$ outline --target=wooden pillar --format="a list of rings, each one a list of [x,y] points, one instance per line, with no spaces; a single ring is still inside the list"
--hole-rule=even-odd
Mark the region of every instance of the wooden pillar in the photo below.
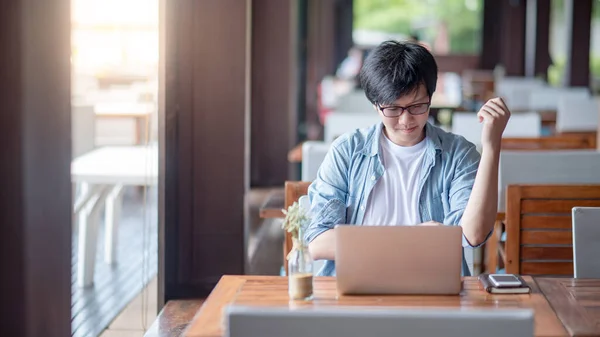
[[[564,85],[569,86],[589,86],[590,58],[591,16],[593,0],[565,0],[565,7],[567,38],[566,51],[567,49],[567,57],[564,78]]]
[[[551,63],[549,51],[550,0],[528,0],[526,11],[526,39],[525,62],[525,76],[534,77],[540,75],[546,78],[548,68]]]
[[[504,66],[506,71],[506,75],[511,76],[523,76],[525,73],[525,34],[526,0],[498,0],[502,2],[502,30],[500,48],[500,61]]]
[[[353,28],[353,0],[337,0],[335,6],[335,47],[334,66],[338,66],[347,56],[350,49],[353,45],[353,38],[352,34]]]
[[[5,0],[0,3],[0,94],[0,222],[2,230],[0,240],[0,336],[71,336],[71,217],[72,203],[70,173],[71,152],[70,107],[70,0],[35,1],[31,0]]]
[[[491,70],[500,62],[500,44],[502,24],[502,17],[501,13],[502,5],[501,1],[497,0],[484,0],[483,12],[482,47],[480,59],[480,68],[484,69]]]
[[[526,0],[484,0],[484,6],[483,39],[480,63],[482,69],[493,69],[496,65],[501,64],[505,67],[506,74],[510,76],[523,76],[525,71],[525,26]]]
[[[308,30],[307,43],[307,67],[306,90],[306,121],[309,139],[318,137],[320,129],[318,118],[317,94],[318,86],[324,76],[335,72],[335,0],[308,0],[308,5],[307,26]]]
[[[252,0],[252,75],[251,95],[252,99],[251,130],[251,186],[282,186],[289,176],[290,165],[287,159],[287,152],[298,143],[297,133],[298,83],[297,73],[298,65],[297,49],[299,44],[298,33],[298,0]]]
[[[245,265],[244,196],[249,187],[250,88],[251,0],[170,0],[166,2],[165,89],[165,125],[164,222],[159,226],[165,235],[160,254],[164,254],[164,299],[205,296],[209,293],[223,274],[243,274]]]
[[[550,53],[550,24],[551,0],[536,0],[537,4],[536,29],[536,38],[535,42],[536,48],[534,74],[537,76],[542,75],[546,79],[548,69],[552,64]]]

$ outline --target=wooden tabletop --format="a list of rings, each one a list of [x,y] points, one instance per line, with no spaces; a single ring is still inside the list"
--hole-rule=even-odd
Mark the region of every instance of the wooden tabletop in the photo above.
[[[319,306],[357,306],[412,307],[499,308],[532,308],[535,313],[535,336],[566,336],[567,334],[561,322],[532,278],[524,275],[524,278],[532,288],[532,294],[516,295],[493,295],[481,290],[476,277],[464,278],[463,290],[459,296],[417,296],[413,295],[405,296],[337,296],[335,278],[316,278],[314,284],[314,299],[310,301],[289,301],[287,287],[287,278],[275,276],[224,276],[217,285],[183,335],[189,337],[219,337],[224,335],[222,309],[231,304],[250,306],[276,306],[280,307]]]
[[[298,144],[288,152],[288,161],[291,163],[301,163],[302,161],[302,148],[303,142],[302,142]]]
[[[169,301],[161,311],[159,315],[145,334],[144,337],[163,337],[180,336],[192,320],[200,308],[204,300],[197,299],[199,300],[181,300]]]
[[[284,218],[285,216],[282,211],[284,207],[285,201],[285,193],[284,189],[278,189],[271,192],[267,197],[264,203],[259,210],[259,216],[264,219],[269,218]]]
[[[553,309],[571,336],[600,336],[600,279],[573,279],[551,278],[539,278],[536,279],[541,291],[545,294]]]

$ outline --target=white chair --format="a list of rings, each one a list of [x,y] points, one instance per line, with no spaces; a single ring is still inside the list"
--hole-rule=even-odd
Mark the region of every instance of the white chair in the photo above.
[[[72,158],[76,158],[94,149],[95,147],[95,120],[96,116],[94,111],[94,107],[90,105],[73,105],[71,114],[72,150]]]
[[[569,97],[583,99],[590,97],[589,89],[586,87],[571,87],[567,88],[551,87],[542,87],[531,90],[529,97],[529,110],[536,111],[542,111],[546,110],[555,111],[558,109],[558,102],[561,97]]]
[[[79,236],[78,241],[78,261],[77,284],[81,287],[91,286],[93,282],[99,219],[103,206],[105,211],[105,262],[111,264],[115,262],[120,214],[124,186],[155,186],[158,182],[158,148],[154,145],[147,147],[138,146],[128,147],[106,147],[97,149],[75,159],[71,165],[72,181],[86,186],[89,192],[75,204],[75,209],[78,219]]]
[[[309,307],[293,309],[285,307],[249,307],[227,306],[225,310],[227,328],[226,336],[233,337],[285,336],[290,337],[360,337],[371,336],[386,337],[473,336],[504,337],[508,336],[521,337],[532,337],[534,332],[534,315],[532,309],[463,309],[455,308],[447,309],[387,308],[361,307]]]
[[[498,212],[505,212],[505,192],[508,185],[515,184],[600,184],[600,152],[593,150],[535,151],[509,151],[503,150],[500,155],[499,174],[499,187]]]
[[[338,137],[346,133],[357,129],[370,127],[374,124],[378,123],[382,120],[379,115],[374,109],[365,113],[348,113],[335,111],[328,115],[326,118],[324,129],[324,141],[330,143]]]
[[[533,90],[545,87],[546,83],[542,80],[536,78],[520,77],[504,77],[503,79],[498,81],[495,86],[496,94],[504,99],[508,107],[513,111],[524,110],[528,110],[529,108],[530,95]]]
[[[596,207],[575,207],[572,211],[573,241],[574,278],[591,278],[600,279],[600,260],[597,255],[600,255],[600,208]]]
[[[595,98],[591,97],[584,98],[571,96],[561,96],[559,99],[557,112],[556,125],[556,130],[559,132],[589,132],[596,131],[599,123],[598,108],[598,103]]]
[[[305,141],[302,146],[301,181],[312,181],[316,179],[318,170],[320,167],[330,147],[330,143],[323,142],[317,141]]]
[[[503,136],[505,138],[513,137],[518,138],[536,138],[541,136],[541,116],[535,112],[523,112],[521,113],[513,113],[504,131]],[[480,123],[476,114],[472,112],[454,112],[452,122],[452,133],[463,136],[467,140],[476,145],[480,145],[483,123]]]
[[[366,97],[364,91],[360,90],[355,90],[337,98],[337,104],[334,110],[345,113],[367,113],[375,111],[373,105]]]

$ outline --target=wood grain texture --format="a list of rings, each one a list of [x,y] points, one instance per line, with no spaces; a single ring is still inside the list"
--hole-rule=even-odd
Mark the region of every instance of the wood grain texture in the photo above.
[[[196,299],[192,300],[178,300],[168,301],[144,336],[145,337],[157,337],[180,336],[187,327],[204,302],[202,299]]]
[[[555,184],[541,185],[533,185],[523,184],[519,185],[523,199],[576,199],[580,200],[589,199],[600,199],[600,192],[599,185],[595,184],[585,185]],[[567,211],[571,213],[571,210]]]
[[[289,176],[290,165],[286,158],[288,150],[298,142],[298,86],[297,72],[298,64],[296,48],[300,45],[296,20],[298,4],[297,0],[284,1],[276,0],[253,0],[251,4],[252,9],[251,30],[251,103],[250,178],[252,187],[265,186],[281,186]]]
[[[198,312],[194,319],[194,323],[184,333],[185,336],[220,336],[222,333],[222,314],[223,310],[227,304],[232,303],[239,292],[242,285],[246,282],[245,278],[227,275],[222,277],[218,284],[206,300],[205,304]]]
[[[560,215],[552,216],[537,216],[523,215],[521,222],[521,229],[536,229],[540,228],[549,229],[571,229],[572,225],[572,220],[569,215],[559,216]]]
[[[573,260],[573,249],[571,246],[565,247],[523,247],[522,245],[521,249],[521,253],[520,253],[522,261],[527,260],[540,260],[544,259],[553,260]]]
[[[573,279],[551,278],[535,278],[538,284],[540,289],[547,299],[555,312],[571,336],[600,336],[600,280],[596,279]]]
[[[227,276],[222,279],[213,293],[207,300],[183,336],[190,337],[219,337],[224,335],[222,309],[229,304],[248,306],[304,307],[319,306],[370,306],[404,308],[408,307],[485,308],[532,308],[535,313],[535,336],[566,336],[566,331],[547,301],[531,277],[523,277],[532,288],[532,293],[523,295],[497,295],[489,294],[482,290],[476,277],[469,277],[464,279],[463,290],[459,296],[342,296],[338,297],[335,278],[323,277],[315,278],[314,287],[314,299],[310,301],[290,301],[288,297],[287,278],[274,276]]]
[[[71,53],[71,0],[53,0],[40,2],[33,0],[3,0],[0,4],[0,120],[0,228],[0,300],[0,336],[70,336],[71,286],[71,237],[72,204],[70,166],[72,158],[71,123],[70,57]]]
[[[249,187],[250,86],[251,4],[249,0],[171,0],[165,2],[165,125],[164,245],[162,252],[164,259],[164,300],[206,296],[224,274],[241,274],[245,267],[245,233],[244,229],[245,213],[244,199]]]
[[[528,275],[564,275],[569,276],[573,275],[573,262],[527,262],[521,261],[520,266],[521,274]]]
[[[536,138],[502,138],[502,150],[557,150],[580,149],[595,149],[596,145],[596,140],[588,135],[557,135],[553,136]]]
[[[510,185],[507,189],[507,215],[506,226],[507,230],[506,247],[506,273],[537,275],[573,275],[573,267],[571,211],[573,207],[592,206],[600,206],[600,185]]]
[[[596,207],[600,206],[600,199],[593,200],[579,199],[561,199],[559,200],[523,200],[521,207],[523,213],[569,213],[575,207]],[[550,193],[548,198],[552,198]]]
[[[508,186],[506,196],[506,219],[505,223],[507,236],[506,238],[505,249],[507,256],[505,263],[507,273],[519,274],[520,246],[520,230],[521,208],[521,188],[512,186]]]
[[[572,231],[521,231],[521,241],[520,239],[522,245],[529,244],[572,244]]]

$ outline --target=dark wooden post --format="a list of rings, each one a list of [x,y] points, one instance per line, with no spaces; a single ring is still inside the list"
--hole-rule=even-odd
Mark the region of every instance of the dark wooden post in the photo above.
[[[5,0],[0,3],[0,195],[0,275],[0,336],[71,336],[71,232],[72,192],[70,178],[71,146],[70,137],[70,56],[71,52],[70,27],[70,0],[35,1],[31,0]]]

